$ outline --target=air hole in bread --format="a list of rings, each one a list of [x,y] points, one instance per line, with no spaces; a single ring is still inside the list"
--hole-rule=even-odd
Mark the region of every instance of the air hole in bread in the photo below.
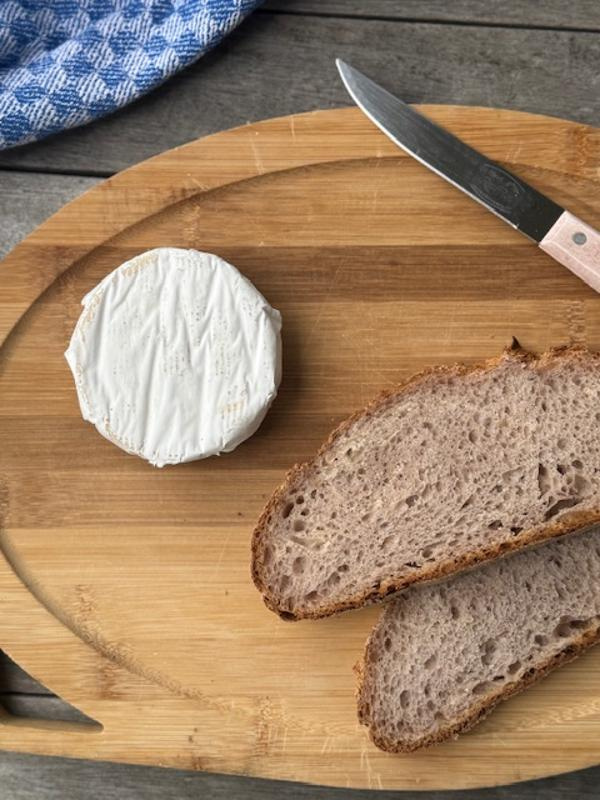
[[[306,558],[303,556],[299,556],[294,559],[293,566],[293,570],[294,574],[299,575],[303,574],[305,570],[306,566]]]
[[[305,524],[304,520],[300,519],[296,519],[293,524],[293,530],[296,532],[300,532],[305,530]]]
[[[542,463],[538,463],[538,478],[537,476],[538,483],[539,493],[541,497],[548,493],[551,487],[551,483],[548,477],[548,470]]]
[[[410,704],[410,694],[408,690],[403,690],[400,694],[400,704],[402,709],[407,709]]]
[[[294,503],[287,503],[282,512],[282,516],[284,519],[288,518],[290,514],[294,507]]]
[[[491,685],[491,681],[483,681],[474,685],[471,690],[474,695],[480,695],[486,693],[489,689]]]
[[[497,644],[494,639],[489,639],[480,646],[481,655],[481,660],[484,665],[488,665],[492,662],[493,656],[497,648]]]
[[[432,654],[429,658],[428,657],[424,663],[424,665],[425,669],[430,670],[434,667],[437,660],[437,656],[436,654]]]
[[[555,636],[559,638],[565,638],[570,636],[574,630],[585,628],[589,621],[581,619],[577,619],[568,616],[564,616],[560,618],[559,622],[554,631]]]
[[[335,571],[331,573],[327,579],[327,584],[330,588],[335,586],[340,583],[341,578],[337,571]]]
[[[576,496],[574,497],[564,498],[556,502],[548,508],[545,514],[545,520],[548,520],[560,513],[562,511],[575,506],[581,502],[581,498]]]
[[[521,662],[517,660],[513,662],[508,666],[507,670],[510,675],[515,674],[521,667]]]

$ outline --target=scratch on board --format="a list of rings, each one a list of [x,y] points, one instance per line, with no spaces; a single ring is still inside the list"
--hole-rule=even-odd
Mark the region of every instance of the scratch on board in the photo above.
[[[522,151],[523,145],[522,140],[514,144],[512,148],[510,148],[507,154],[506,159],[509,163],[516,163]]]
[[[573,301],[566,304],[566,315],[568,336],[571,344],[580,344],[585,345],[586,341],[586,328],[585,307],[583,301]]]
[[[331,281],[322,297],[314,323],[308,333],[306,344],[309,345],[313,339],[318,327],[324,313],[327,302],[331,296],[336,286],[338,277],[344,266],[341,262],[335,271]]]
[[[368,320],[366,329],[363,335],[357,338],[358,345],[359,349],[358,354],[358,362],[360,369],[360,401],[361,405],[366,404],[366,387],[368,384],[368,378],[369,368],[372,364],[372,358],[370,358],[372,338],[370,334],[373,329],[373,323],[372,308],[371,304],[367,304],[366,308]]]
[[[0,530],[6,525],[6,521],[8,517],[9,503],[9,487],[8,481],[4,476],[0,475]]]
[[[295,122],[294,114],[288,117],[289,121],[289,124],[290,130],[292,137],[292,141],[295,145],[296,141]]]
[[[451,313],[450,317],[446,326],[446,335],[444,339],[443,343],[444,349],[449,348],[452,343],[454,331],[456,326],[457,308],[457,304],[453,303],[451,307]]]
[[[254,138],[251,138],[250,143],[253,154],[255,167],[259,175],[263,175],[265,172],[265,168],[262,160],[260,155],[259,148]]]
[[[214,568],[212,576],[213,580],[217,577],[219,570],[232,537],[233,532],[234,531],[230,530],[225,539]]]
[[[195,177],[192,173],[188,173],[187,177],[188,177],[190,183],[195,187],[202,193],[206,192],[209,187],[207,184],[203,183]]]
[[[374,771],[371,765],[368,749],[369,745],[364,741],[361,746],[360,767],[366,774],[367,783],[369,788],[377,788],[382,789],[383,787],[380,775],[379,773]]]
[[[496,733],[493,736],[494,745],[498,744],[505,748],[509,747],[509,745],[503,737]]]

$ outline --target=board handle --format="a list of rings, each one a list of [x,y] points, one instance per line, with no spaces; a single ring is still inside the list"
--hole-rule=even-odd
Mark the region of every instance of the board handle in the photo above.
[[[90,723],[22,717],[13,715],[0,706],[0,750],[55,755],[92,752],[96,749],[93,744],[104,730],[102,725],[94,721]]]
[[[538,245],[541,249],[571,271],[596,291],[600,293],[600,233],[595,229],[569,212],[565,210]]]

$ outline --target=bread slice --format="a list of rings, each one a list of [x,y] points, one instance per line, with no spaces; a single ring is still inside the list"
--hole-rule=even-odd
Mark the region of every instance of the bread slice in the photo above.
[[[499,560],[440,583],[414,587],[388,605],[368,641],[363,665],[358,668],[361,682],[358,697],[359,719],[370,728],[371,737],[378,747],[392,752],[411,751],[455,736],[480,722],[498,703],[543,677],[548,671],[573,658],[600,639],[600,530],[558,540]]]
[[[581,529],[600,520],[600,356],[579,348],[564,348],[535,357],[514,344],[500,357],[482,365],[433,368],[379,399],[337,428],[312,461],[293,468],[266,506],[254,533],[252,575],[268,606],[286,619],[317,618],[384,599],[416,582],[439,578],[523,547]]]

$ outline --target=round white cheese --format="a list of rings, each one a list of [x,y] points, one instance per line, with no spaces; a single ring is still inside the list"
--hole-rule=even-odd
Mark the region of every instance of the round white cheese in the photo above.
[[[81,302],[84,307],[65,355],[74,377],[82,415],[107,439],[157,466],[188,461],[231,451],[257,430],[277,392],[281,374],[281,316],[237,269],[213,254],[175,248],[157,248],[131,259],[106,276]]]

